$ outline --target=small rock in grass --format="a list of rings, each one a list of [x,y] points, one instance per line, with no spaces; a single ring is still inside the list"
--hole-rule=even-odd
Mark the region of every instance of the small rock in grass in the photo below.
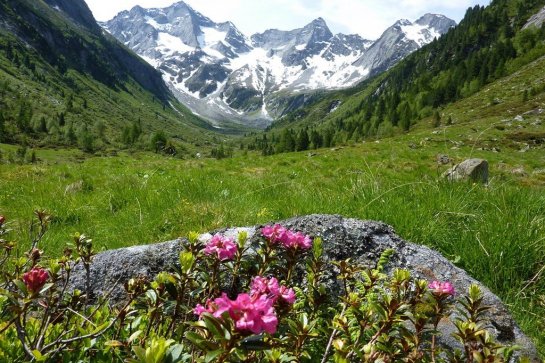
[[[442,176],[450,181],[470,180],[474,182],[488,183],[489,169],[489,165],[487,161],[483,159],[468,159],[448,170]]]

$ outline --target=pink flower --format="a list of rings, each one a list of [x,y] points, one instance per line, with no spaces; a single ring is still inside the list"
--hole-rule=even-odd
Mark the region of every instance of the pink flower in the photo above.
[[[224,313],[229,311],[231,307],[231,301],[224,292],[220,297],[213,300],[207,300],[205,307],[199,304],[195,307],[193,311],[196,315],[200,316],[204,313],[208,313],[212,315],[217,318],[221,318]]]
[[[208,300],[205,307],[199,304],[194,308],[194,313],[200,316],[204,313],[209,313],[217,318],[221,318],[224,312],[228,312],[230,317],[235,322],[235,327],[238,331],[259,334],[265,332],[272,334],[276,332],[278,321],[274,307],[274,301],[265,295],[255,295],[251,296],[246,293],[239,294],[234,301],[229,299],[224,292],[221,297],[217,298],[213,301]]]
[[[293,289],[285,286],[280,286],[277,279],[273,277],[269,279],[264,277],[256,276],[252,281],[250,293],[251,296],[264,295],[273,300],[274,304],[280,298],[289,304],[293,304],[295,300],[295,293]]]
[[[274,244],[280,241],[283,237],[287,231],[285,228],[278,224],[273,225],[275,226],[267,226],[263,228],[262,227],[262,232],[263,236],[267,238],[272,244]]]
[[[49,277],[48,273],[45,269],[34,267],[32,270],[24,274],[23,275],[23,281],[30,292],[38,292],[45,284]]]
[[[265,295],[259,295],[251,296],[245,293],[243,293],[238,295],[237,299],[232,304],[232,308],[230,311],[231,316],[235,322],[236,329],[242,331],[249,331],[254,334],[259,334],[263,332],[274,334],[278,325],[278,321],[274,307],[274,301]]]
[[[5,221],[5,216],[1,215],[0,216],[0,227],[2,226]]]
[[[300,232],[296,232],[289,230],[277,224],[273,226],[267,226],[262,229],[262,234],[273,244],[280,242],[283,247],[287,249],[297,250],[298,249],[306,250],[312,247],[312,240],[309,236],[304,234]]]
[[[295,302],[296,296],[294,291],[292,288],[288,288],[284,286],[281,286],[279,292],[279,293],[283,300],[287,302],[288,304],[292,304]]]
[[[450,282],[446,282],[432,281],[427,287],[431,290],[433,294],[441,296],[445,296],[449,295],[454,296],[455,294],[455,290],[451,283]]]
[[[204,253],[208,255],[216,255],[220,261],[232,260],[237,251],[237,246],[232,239],[217,234],[205,245]]]
[[[277,279],[273,277],[269,279],[259,276],[255,276],[252,281],[250,294],[253,295],[270,295],[275,297],[278,296],[280,287]]]
[[[298,249],[302,249],[304,250],[308,249],[312,247],[312,241],[310,237],[300,232],[287,231],[282,238],[281,242],[285,248],[294,250]]]

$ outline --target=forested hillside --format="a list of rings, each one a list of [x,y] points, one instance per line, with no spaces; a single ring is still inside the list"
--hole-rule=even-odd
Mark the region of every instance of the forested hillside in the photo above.
[[[9,0],[0,3],[0,142],[31,146],[47,146],[78,147],[86,151],[94,151],[100,149],[134,147],[155,149],[174,153],[182,151],[198,140],[206,144],[211,138],[206,130],[210,126],[192,114],[173,97],[161,79],[161,75],[145,62],[100,29],[83,1],[51,0],[47,1]]]
[[[456,122],[442,113],[442,108],[446,105],[474,94],[491,82],[511,74],[545,54],[545,28],[533,26],[523,28],[527,21],[545,4],[543,0],[520,1],[510,0],[494,0],[489,7],[476,6],[467,10],[465,17],[458,26],[436,41],[409,56],[394,68],[372,80],[367,81],[354,89],[327,95],[315,104],[275,123],[268,134],[253,137],[249,144],[250,148],[262,150],[264,154],[333,146],[370,137],[390,136],[398,132],[407,131],[418,121],[433,116],[435,124]],[[526,97],[544,90],[530,87],[520,97]]]

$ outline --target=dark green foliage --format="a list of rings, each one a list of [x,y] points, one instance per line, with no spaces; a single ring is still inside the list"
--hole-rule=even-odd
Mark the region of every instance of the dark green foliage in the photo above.
[[[436,128],[440,126],[441,124],[441,116],[438,110],[437,109],[434,113],[433,118],[433,126]]]
[[[211,151],[211,157],[218,159],[231,158],[233,155],[233,149],[229,147],[225,147],[223,143],[221,143],[218,148],[213,148]]]
[[[42,116],[39,121],[39,122],[37,130],[39,132],[46,133],[48,131],[47,126],[46,120],[44,116]]]
[[[164,132],[163,131],[159,131],[155,133],[154,133],[151,138],[150,143],[151,148],[157,153],[158,153],[164,150],[167,144],[167,138]]]

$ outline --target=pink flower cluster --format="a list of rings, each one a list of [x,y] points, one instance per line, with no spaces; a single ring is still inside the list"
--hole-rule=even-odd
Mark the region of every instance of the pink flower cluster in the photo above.
[[[309,236],[304,234],[300,232],[295,232],[291,230],[285,228],[278,224],[272,226],[267,226],[262,229],[262,234],[273,244],[279,243],[287,249],[295,250],[300,249],[306,250],[312,247],[312,240]]]
[[[454,296],[455,294],[455,290],[451,283],[450,282],[446,282],[432,281],[428,286],[429,289],[432,290],[432,293],[439,296]]]
[[[199,316],[206,312],[217,318],[221,318],[226,311],[235,323],[236,330],[244,332],[250,332],[254,334],[258,334],[265,332],[272,334],[276,332],[278,321],[274,307],[274,301],[265,295],[250,295],[246,293],[239,294],[235,300],[231,300],[224,292],[221,297],[207,301],[206,306],[197,305],[193,312]]]
[[[216,255],[220,261],[225,261],[233,259],[233,258],[236,253],[238,248],[233,239],[217,234],[216,233],[206,245],[204,249],[204,253],[208,255]]]
[[[293,289],[279,284],[278,280],[273,277],[269,279],[264,277],[256,276],[252,281],[250,293],[251,296],[260,295],[264,295],[272,299],[274,303],[280,298],[285,302],[292,305],[295,301],[295,293]]]
[[[45,269],[34,267],[33,269],[23,275],[23,281],[30,292],[36,292],[40,291],[47,281],[49,277],[48,273]]]
[[[265,332],[272,334],[276,332],[278,321],[275,309],[275,304],[280,300],[282,303],[293,304],[295,300],[295,294],[294,289],[281,286],[276,278],[267,278],[258,276],[253,278],[251,286],[250,293],[240,293],[235,300],[231,300],[224,292],[220,297],[213,300],[208,300],[205,306],[199,304],[194,308],[194,313],[199,316],[206,312],[217,318],[221,318],[224,313],[228,313],[230,317],[235,323],[235,328],[241,332],[250,332],[254,334],[258,334]]]

